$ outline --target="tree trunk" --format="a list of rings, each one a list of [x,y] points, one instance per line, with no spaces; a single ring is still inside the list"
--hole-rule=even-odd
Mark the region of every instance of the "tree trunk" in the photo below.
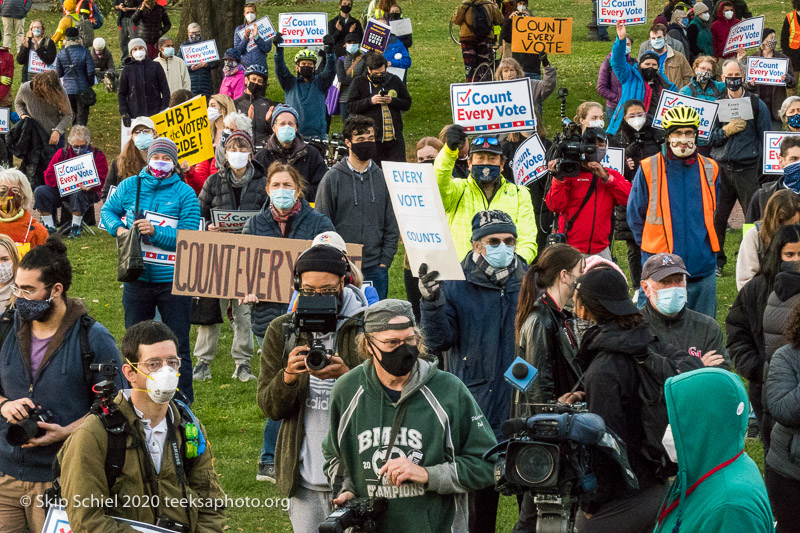
[[[243,15],[244,0],[192,0],[184,2],[181,10],[180,25],[177,38],[179,43],[185,42],[187,38],[187,28],[189,24],[195,22],[201,26],[203,39],[214,39],[221,59],[226,49],[233,47],[234,32],[236,27],[244,22]],[[219,87],[222,78],[221,69],[216,69],[213,74],[214,86]]]

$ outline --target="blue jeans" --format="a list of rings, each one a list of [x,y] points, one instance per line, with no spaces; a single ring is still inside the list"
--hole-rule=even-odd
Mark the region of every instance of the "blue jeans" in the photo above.
[[[687,307],[695,311],[706,315],[716,319],[717,303],[717,282],[715,272],[703,278],[687,279]]]
[[[343,121],[348,117],[347,103],[344,103],[340,102],[339,104],[340,114]],[[775,131],[779,131],[781,130],[777,130]]]
[[[278,433],[281,426],[281,421],[275,421],[268,418],[265,425],[263,436],[263,441],[259,464],[274,464],[274,457]],[[263,337],[255,336],[260,350],[263,346]]]
[[[388,294],[388,268],[386,267],[378,266],[362,270],[363,275],[365,280],[371,281],[378,294],[380,299],[383,300],[387,298]]]
[[[137,281],[123,283],[123,306],[125,313],[125,325],[126,329],[140,322],[154,319],[157,310],[160,314],[163,322],[174,332],[178,339],[178,354],[181,360],[178,388],[188,402],[192,403],[194,398],[192,384],[192,364],[189,339],[192,302],[192,298],[188,296],[178,296],[171,293],[172,283],[151,283]]]

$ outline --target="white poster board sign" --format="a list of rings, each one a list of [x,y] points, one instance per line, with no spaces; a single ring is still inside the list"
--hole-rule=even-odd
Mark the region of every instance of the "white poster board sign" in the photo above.
[[[114,193],[117,189],[117,185],[111,185],[109,188],[108,193],[106,197],[106,201],[111,198]],[[97,223],[97,228],[106,232],[106,228],[102,220],[101,216]],[[123,216],[122,223],[125,224],[126,222],[126,217]]]
[[[494,134],[515,131],[532,130],[536,128],[530,83],[527,78],[513,80],[473,83],[458,83],[450,85],[450,95],[453,123],[462,125],[468,134],[486,132]]]
[[[391,33],[397,36],[403,36],[407,35],[412,34],[412,27],[411,20],[407,18],[403,18],[398,20],[390,21]]]
[[[731,27],[723,53],[723,56],[742,48],[748,48],[759,47],[761,44],[761,39],[764,23],[764,16],[757,17],[746,19]]]
[[[257,28],[258,34],[265,41],[270,40],[277,34],[268,16],[264,16],[264,17],[256,21],[251,25],[241,28],[237,33],[241,39],[245,39],[245,28],[254,26]],[[247,46],[246,51],[249,52],[256,48],[255,38],[251,37]]]
[[[408,256],[412,272],[418,272],[421,264],[426,263],[430,271],[438,271],[442,280],[465,280],[463,270],[452,238],[432,165],[383,161],[382,165],[384,175],[392,200],[392,204],[406,252]]]
[[[176,257],[176,252],[163,250],[150,243],[146,236],[142,236],[141,248],[144,262],[149,264],[174,266]],[[171,227],[177,229],[178,225],[178,218],[157,213],[150,211],[144,211],[144,217],[154,226]]]
[[[726,123],[738,118],[746,120],[750,120],[754,118],[750,97],[745,97],[743,98],[718,100],[719,105],[718,116],[719,121]]]
[[[83,187],[91,188],[100,185],[100,179],[95,164],[93,153],[89,152],[80,156],[74,157],[61,162],[54,165],[54,169],[59,192],[62,197],[76,193]]]
[[[623,21],[627,26],[647,24],[647,0],[597,0],[597,24],[601,26],[614,26],[619,21]]]
[[[214,62],[220,59],[215,40],[208,40],[193,44],[185,44],[181,46],[181,54],[187,66],[190,67],[197,64]]]
[[[542,177],[547,173],[547,162],[545,158],[545,149],[538,134],[534,133],[519,146],[514,154],[511,165],[514,176],[514,180],[517,185],[525,186],[536,181]]]
[[[63,507],[53,506],[49,508],[44,526],[41,533],[72,533],[71,525],[69,525],[67,513]],[[119,523],[128,526],[137,531],[145,533],[170,533],[170,530],[148,524],[115,517],[114,519]]]
[[[8,133],[10,129],[10,109],[6,107],[2,107],[0,110],[0,134]]]
[[[769,58],[754,56],[750,56],[748,59],[745,81],[753,84],[786,86],[784,78],[788,70],[788,58]]]
[[[290,47],[297,46],[301,47],[312,46],[321,46],[323,37],[327,34],[327,13],[281,13],[279,16],[279,26],[278,30],[283,38],[283,42],[278,46],[285,47]]]
[[[779,161],[780,150],[781,144],[786,137],[791,136],[800,136],[800,133],[776,131],[769,131],[764,132],[763,147],[763,156],[762,173],[767,174],[782,175],[783,171],[780,166]]]
[[[601,164],[603,167],[612,169],[624,175],[625,165],[625,152],[624,148],[612,147],[607,147],[606,155]]]
[[[700,116],[699,137],[701,139],[708,140],[716,117],[719,104],[715,101],[709,101],[691,97],[674,92],[665,90],[661,92],[659,102],[653,122],[653,126],[659,129],[664,129],[662,125],[662,121],[664,114],[670,109],[682,105],[686,105],[695,109]]]
[[[55,70],[55,64],[47,65],[34,50],[30,50],[29,53],[28,65],[27,66],[29,75],[41,73],[50,70]]]
[[[212,224],[218,227],[220,232],[235,233],[241,233],[246,223],[253,217],[259,214],[259,211],[247,211],[229,210],[211,209],[212,220]]]
[[[131,140],[132,128],[125,126],[124,121],[120,120],[120,129],[121,151],[122,151],[129,140]]]

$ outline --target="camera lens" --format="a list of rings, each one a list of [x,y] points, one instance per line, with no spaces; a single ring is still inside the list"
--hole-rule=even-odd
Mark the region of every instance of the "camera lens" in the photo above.
[[[26,418],[18,424],[9,424],[6,441],[13,446],[21,446],[28,443],[31,439],[44,434],[39,428],[36,420],[31,418]]]
[[[329,360],[324,349],[316,348],[312,348],[306,356],[306,367],[310,370],[317,371],[322,369],[329,364]]]
[[[540,484],[548,480],[554,471],[555,462],[549,450],[543,446],[532,444],[521,450],[517,457],[515,466],[518,476],[525,482],[533,485]]]

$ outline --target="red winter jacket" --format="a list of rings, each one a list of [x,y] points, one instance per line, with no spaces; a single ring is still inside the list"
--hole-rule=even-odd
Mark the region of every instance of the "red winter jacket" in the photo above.
[[[14,73],[14,58],[8,48],[0,47],[0,76],[6,76],[12,79],[13,83]],[[0,103],[6,106],[10,106],[12,100],[10,97],[10,93],[12,85],[11,82],[7,85],[0,84]],[[5,102],[7,98],[9,102]]]
[[[215,158],[213,157],[191,167],[184,177],[185,182],[190,185],[198,196],[204,184],[208,177],[218,172],[215,162]]]
[[[72,147],[68,146],[65,148],[59,149],[54,155],[44,173],[45,183],[51,187],[57,187],[54,165],[68,159],[75,157]],[[108,173],[108,164],[105,154],[97,148],[91,147],[91,149],[94,154],[94,160],[100,181],[99,185],[90,190],[100,194]]]
[[[592,173],[582,169],[577,177],[566,177],[561,180],[553,178],[551,187],[546,197],[546,203],[549,209],[559,215],[558,222],[559,232],[567,234],[567,243],[586,254],[596,254],[609,246],[609,237],[612,227],[612,216],[615,204],[626,207],[632,184],[616,171],[606,168],[608,179],[605,183],[598,177],[596,189],[577,217],[570,230],[565,232],[564,226],[577,212],[587,193],[592,180]]]
[[[711,23],[710,30],[712,34],[712,39],[714,54],[715,58],[723,58],[728,59],[736,56],[735,52],[730,53],[725,56],[722,55],[725,48],[730,30],[730,29],[741,21],[735,15],[731,20],[727,20],[723,15],[724,7],[728,6],[733,7],[732,4],[723,2],[719,4],[717,11],[717,18]]]

